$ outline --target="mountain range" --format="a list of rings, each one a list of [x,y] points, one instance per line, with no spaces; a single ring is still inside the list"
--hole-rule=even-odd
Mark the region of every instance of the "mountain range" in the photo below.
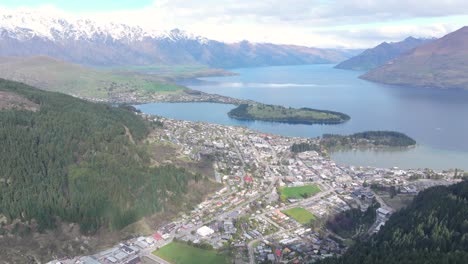
[[[468,27],[466,26],[439,39],[420,46],[388,62],[384,65],[364,74],[361,78],[386,84],[416,86],[421,87],[454,88],[468,89]]]
[[[409,51],[419,46],[430,42],[435,39],[428,39],[409,37],[399,42],[384,42],[373,48],[365,50],[365,51],[358,55],[342,62],[335,66],[335,68],[352,70],[365,71],[373,69],[378,67],[399,56],[404,53]]]
[[[227,68],[238,67],[324,63],[336,63],[355,55],[353,50],[323,49],[290,45],[279,45],[267,43],[253,43],[246,41],[235,43],[225,43],[194,35],[178,29],[167,31],[146,30],[140,27],[113,23],[100,23],[86,19],[78,19],[66,17],[55,17],[37,12],[2,10],[0,17],[0,56],[31,56],[44,55],[71,62],[85,65],[102,66],[132,65],[169,64],[203,64],[215,67]]]

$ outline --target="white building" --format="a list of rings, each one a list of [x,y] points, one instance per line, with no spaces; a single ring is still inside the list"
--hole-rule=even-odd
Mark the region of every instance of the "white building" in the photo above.
[[[197,229],[197,234],[202,237],[206,237],[212,235],[214,232],[215,231],[210,228],[206,226],[202,226],[201,228]]]

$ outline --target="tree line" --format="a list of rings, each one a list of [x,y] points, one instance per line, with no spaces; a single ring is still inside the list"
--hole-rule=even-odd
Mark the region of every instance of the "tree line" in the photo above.
[[[295,153],[299,153],[309,151],[315,151],[319,152],[321,151],[319,146],[315,144],[307,143],[303,142],[301,143],[295,143],[290,147],[291,152]]]

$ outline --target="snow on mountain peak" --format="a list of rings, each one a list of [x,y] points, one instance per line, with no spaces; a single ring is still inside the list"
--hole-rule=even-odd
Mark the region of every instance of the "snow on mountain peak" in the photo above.
[[[72,39],[79,40],[91,40],[97,37],[106,39],[110,38],[115,40],[132,42],[133,41],[140,41],[147,37],[161,39],[168,39],[173,41],[186,40],[195,40],[205,45],[209,40],[202,37],[198,37],[178,29],[174,29],[170,31],[146,30],[138,26],[131,26],[123,24],[107,22],[101,23],[88,19],[75,18],[58,12],[39,12],[35,10],[22,9],[13,11],[6,9],[0,8],[0,32],[7,31],[10,36],[20,40],[27,40],[36,37],[44,38],[54,41],[59,41]]]

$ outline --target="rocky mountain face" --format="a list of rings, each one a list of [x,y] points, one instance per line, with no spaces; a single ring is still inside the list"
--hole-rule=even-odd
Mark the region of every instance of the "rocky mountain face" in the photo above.
[[[365,51],[358,55],[340,63],[334,68],[342,69],[364,71],[373,69],[378,67],[399,56],[404,53],[409,51],[419,46],[430,42],[435,39],[424,39],[409,37],[402,41],[390,43],[384,42],[373,48],[365,50]]]
[[[403,55],[386,63],[386,64],[363,75],[361,78],[377,82],[389,84],[426,87],[449,88],[457,88],[468,89],[468,27],[466,26],[437,40],[418,47]]]
[[[202,37],[193,35],[178,29],[167,31],[149,31],[140,27],[111,23],[104,24],[89,20],[69,18],[52,18],[48,15],[23,11],[10,12],[2,10],[0,17],[0,56],[31,56],[44,55],[80,64],[100,66],[166,64],[204,64],[214,67],[220,67],[224,68],[258,66],[325,63],[336,63],[352,56],[352,52],[345,50],[322,49],[288,45],[279,45],[264,43],[253,43],[246,41],[231,44],[212,40]]]

